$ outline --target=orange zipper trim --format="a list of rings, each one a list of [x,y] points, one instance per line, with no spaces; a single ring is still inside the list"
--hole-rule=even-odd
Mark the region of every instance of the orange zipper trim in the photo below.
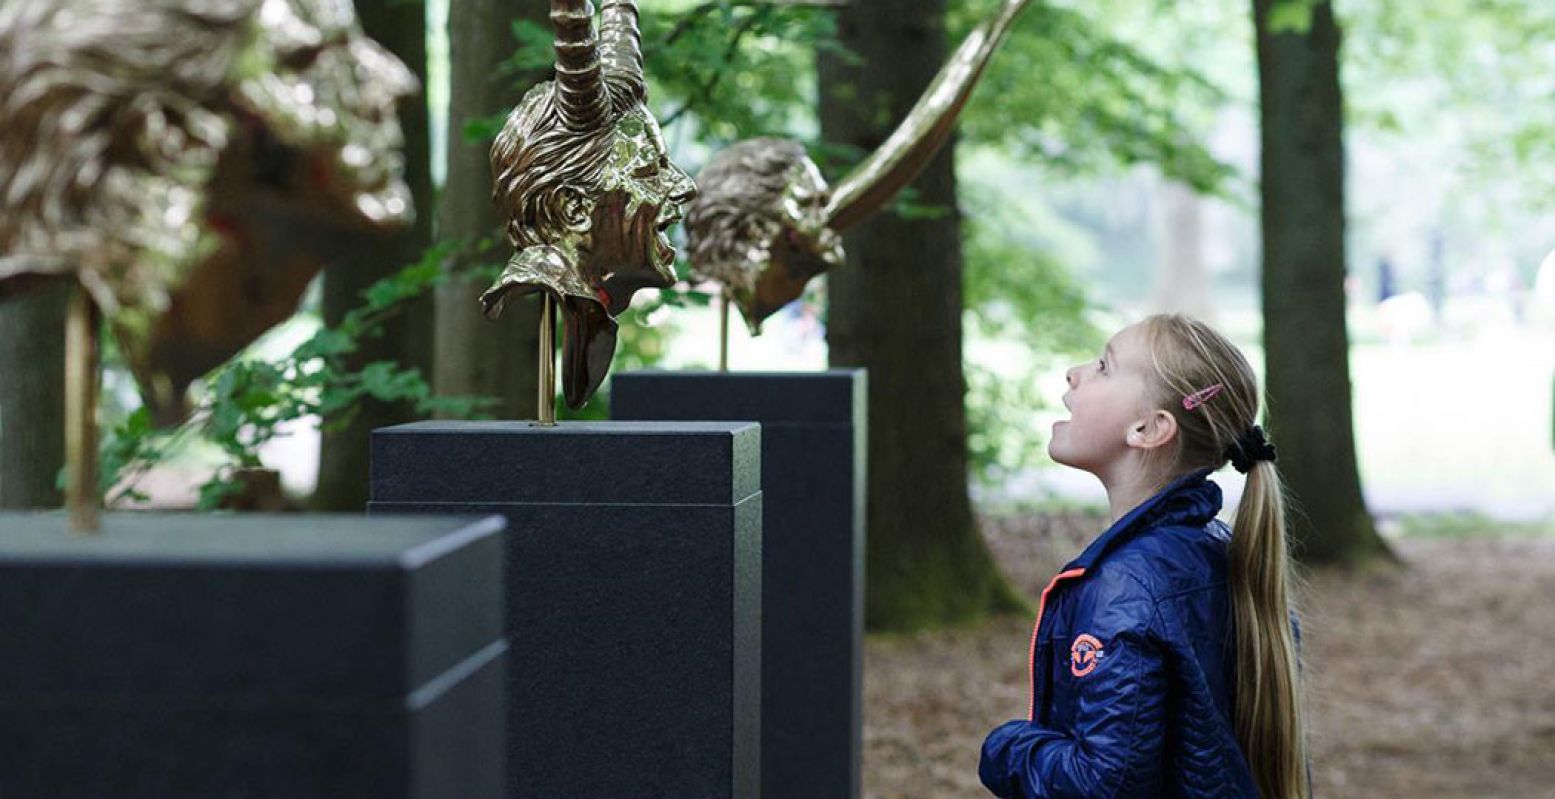
[[[1061,580],[1077,578],[1085,574],[1085,568],[1075,568],[1055,575],[1041,593],[1038,612],[1031,637],[1028,661],[1028,683],[1030,694],[1030,700],[1028,706],[1028,721],[1034,720],[1036,697],[1036,656],[1039,631],[1049,594]]]

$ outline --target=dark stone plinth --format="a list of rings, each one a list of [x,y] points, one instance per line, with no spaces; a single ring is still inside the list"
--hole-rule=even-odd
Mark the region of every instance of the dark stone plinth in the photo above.
[[[836,370],[818,373],[629,372],[613,377],[612,416],[617,419],[754,420],[762,424],[763,538],[762,799],[855,799],[860,795],[861,721],[861,650],[865,488],[866,378],[864,370]]]
[[[63,514],[0,514],[0,796],[60,799],[270,799],[500,797],[503,789],[504,681],[502,519],[107,514],[99,536],[66,534]]]
[[[428,422],[381,429],[372,434],[372,512],[499,512],[508,516],[508,628],[510,645],[509,798],[629,797],[756,799],[759,788],[761,508],[759,426],[747,423],[566,423],[547,429],[524,422]]]

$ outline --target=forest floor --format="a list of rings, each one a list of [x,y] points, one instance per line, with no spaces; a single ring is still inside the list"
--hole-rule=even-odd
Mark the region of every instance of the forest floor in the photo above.
[[[1555,537],[1497,536],[1481,533],[1451,536],[1401,536],[1390,541],[1408,567],[1393,572],[1309,574],[1301,598],[1311,751],[1316,797],[1417,798],[1555,797]],[[1031,619],[1003,618],[972,628],[905,636],[870,636],[866,643],[864,787],[867,799],[943,799],[987,796],[976,776],[979,746],[988,729],[1026,712],[1026,657]],[[1025,593],[1035,598],[1052,574],[1098,531],[1103,519],[1084,513],[984,517],[984,532],[1006,574]]]

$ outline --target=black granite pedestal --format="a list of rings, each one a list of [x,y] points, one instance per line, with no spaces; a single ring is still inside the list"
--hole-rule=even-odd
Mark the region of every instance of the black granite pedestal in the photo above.
[[[508,756],[509,799],[562,799],[627,796],[648,799],[754,799],[759,795],[761,551],[760,428],[750,423],[566,423],[546,429],[527,422],[426,422],[376,430],[372,442],[371,512],[501,512],[511,522],[507,553],[511,712]]]
[[[66,534],[63,514],[0,514],[0,796],[34,799],[430,799],[501,796],[506,643],[502,640],[502,519],[107,514],[98,537]]]
[[[817,373],[630,372],[614,376],[611,398],[614,419],[755,420],[762,424],[763,536],[763,662],[762,799],[855,799],[860,796],[862,628],[866,407],[865,370],[835,370]]]

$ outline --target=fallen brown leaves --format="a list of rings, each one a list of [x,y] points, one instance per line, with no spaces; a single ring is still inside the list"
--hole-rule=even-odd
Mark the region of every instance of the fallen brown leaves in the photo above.
[[[1313,768],[1318,797],[1517,797],[1555,797],[1555,539],[1444,538],[1395,541],[1409,569],[1384,575],[1320,572],[1310,576],[1302,604]],[[942,799],[986,796],[976,777],[978,747],[989,728],[1025,713],[1025,658],[1030,619],[1004,618],[970,629],[868,639],[865,669],[865,792],[868,799]],[[984,518],[984,531],[996,556],[1015,585],[1034,598],[1053,572],[1100,530],[1100,517],[1076,513]]]

